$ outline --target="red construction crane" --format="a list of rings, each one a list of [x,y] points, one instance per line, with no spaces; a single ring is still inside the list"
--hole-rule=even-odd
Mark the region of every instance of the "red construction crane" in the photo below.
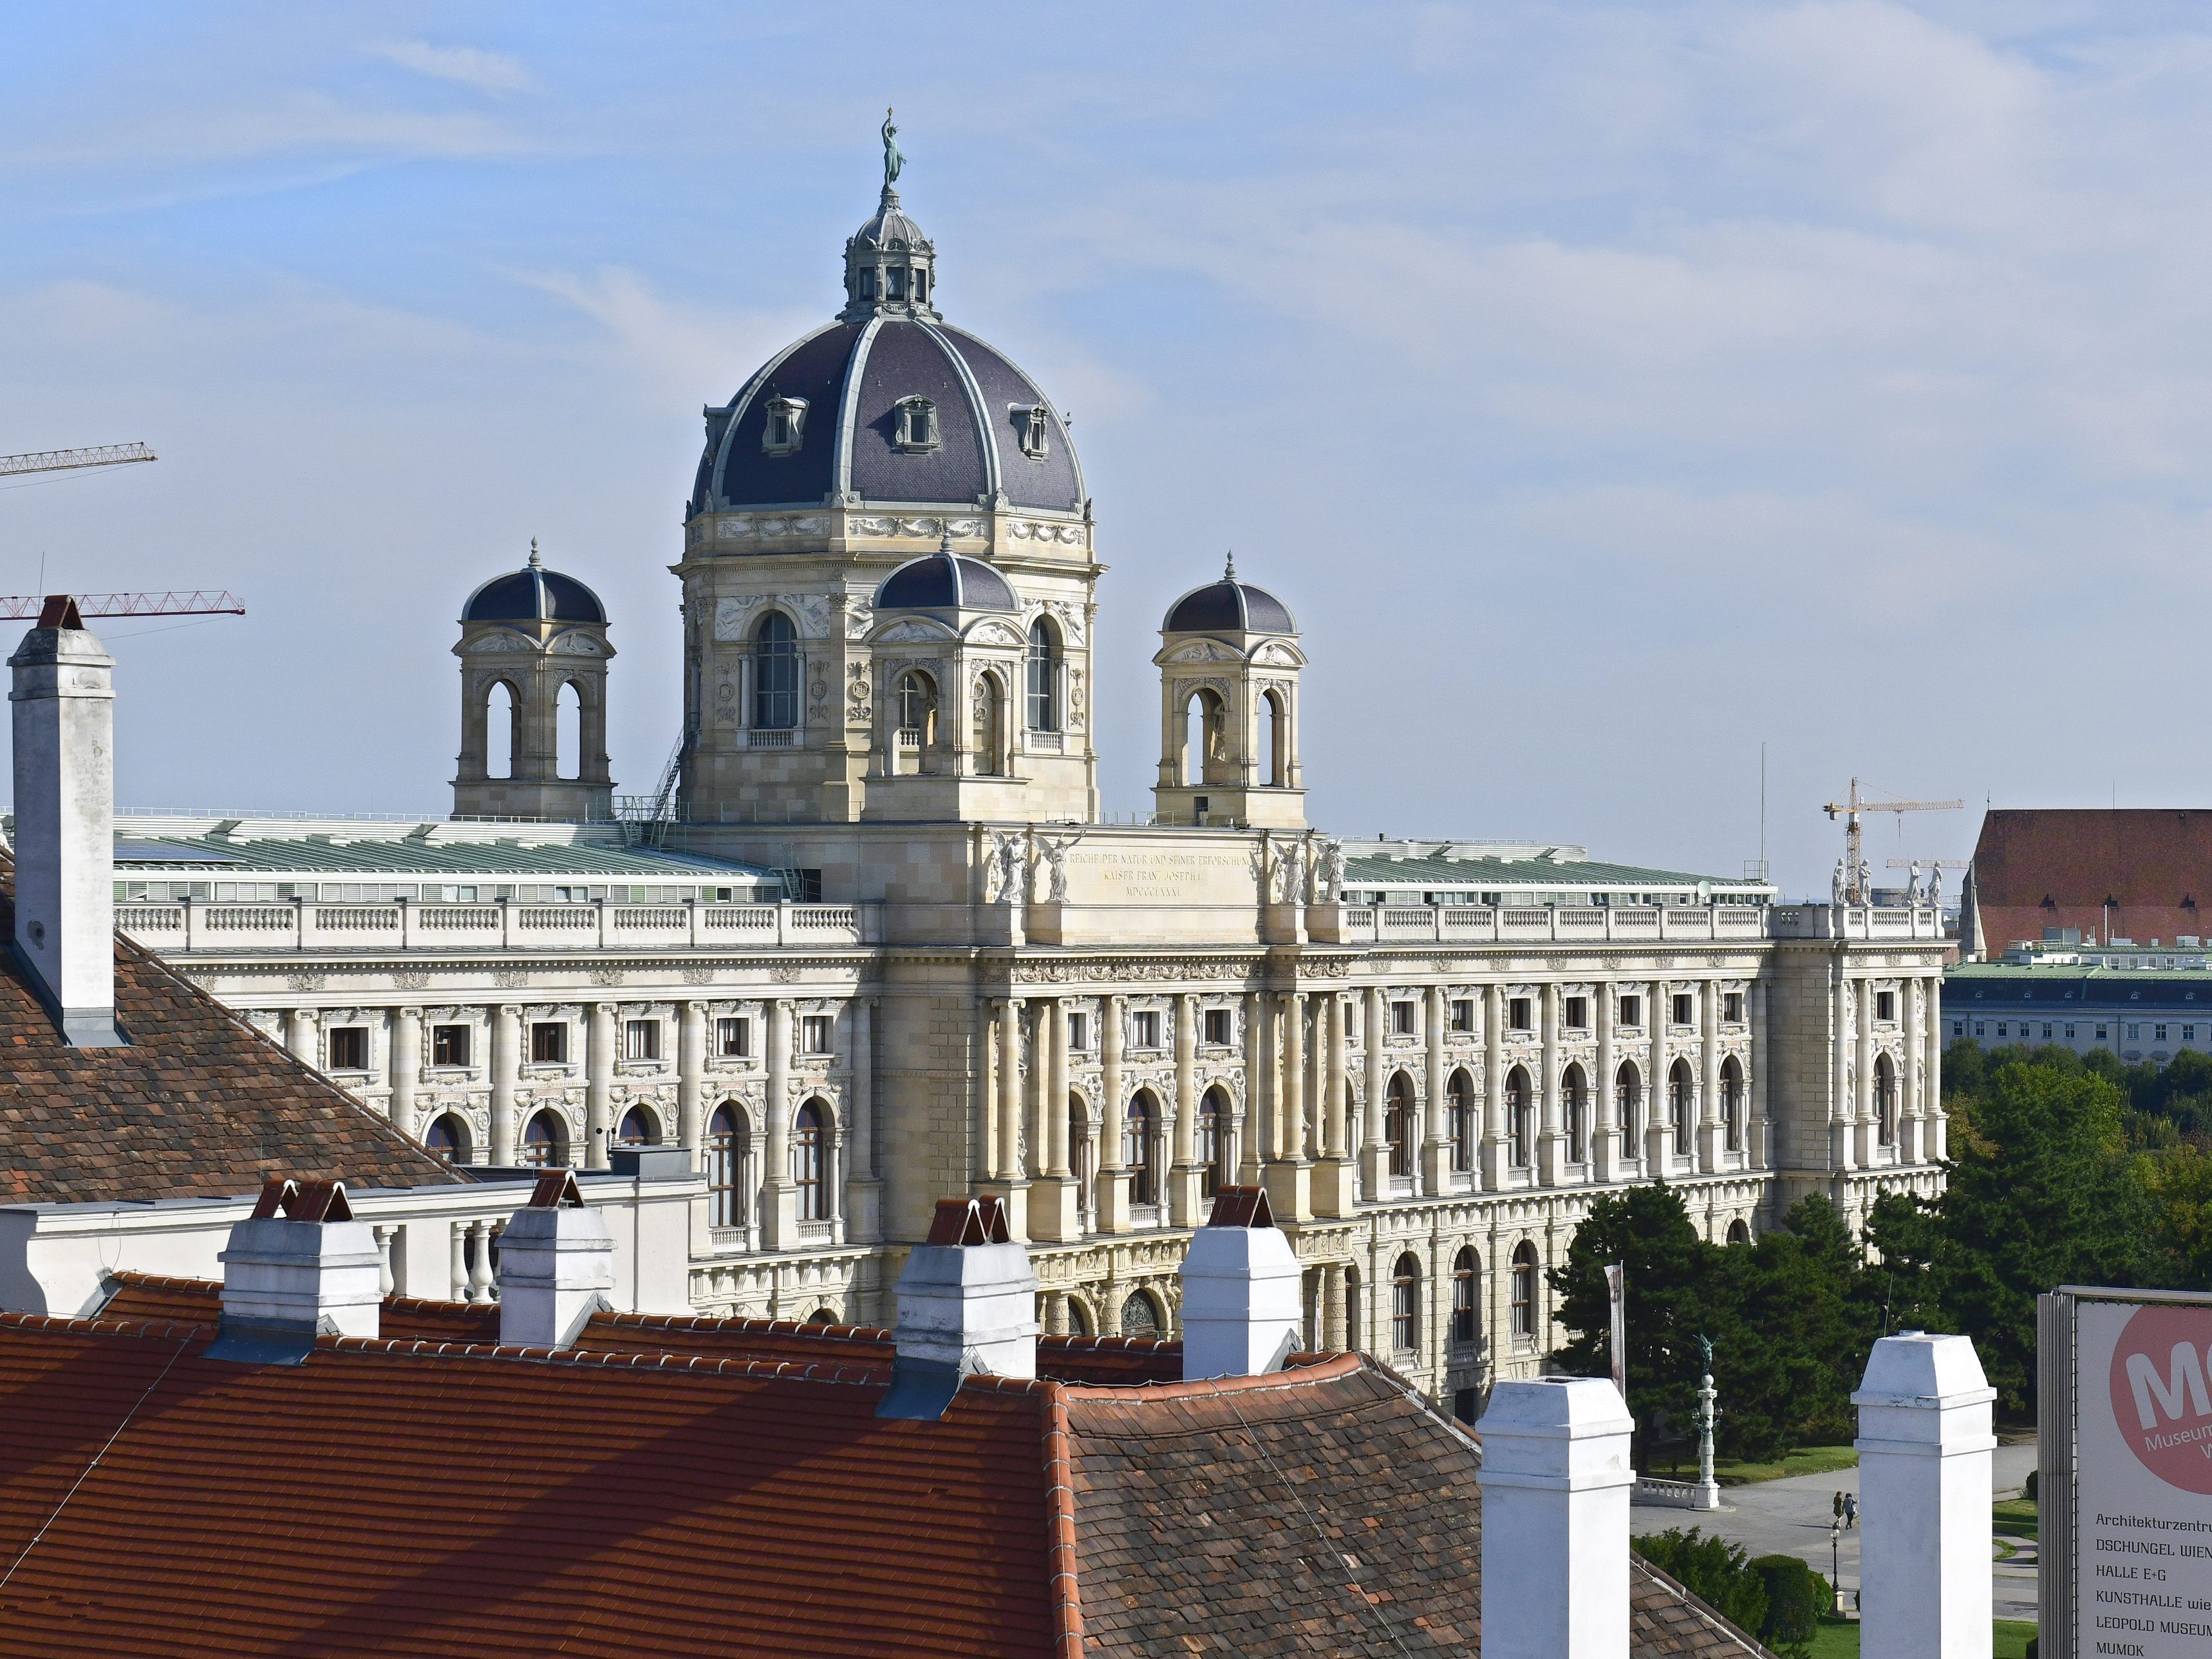
[[[21,619],[39,616],[42,626],[58,626],[62,607],[72,605],[77,617],[147,617],[179,615],[246,614],[242,599],[227,591],[171,591],[161,592],[118,592],[94,594],[29,596],[0,596],[0,619]],[[47,611],[52,611],[54,620],[48,620]]]

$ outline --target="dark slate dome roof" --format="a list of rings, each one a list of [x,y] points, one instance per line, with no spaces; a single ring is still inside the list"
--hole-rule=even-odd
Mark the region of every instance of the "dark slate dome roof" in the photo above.
[[[873,603],[877,611],[908,609],[960,609],[1019,611],[1019,602],[1004,575],[985,562],[954,555],[950,550],[949,542],[937,552],[909,562],[892,571],[878,589]]]
[[[1163,624],[1163,632],[1241,632],[1296,634],[1297,629],[1290,610],[1270,592],[1237,580],[1232,558],[1222,580],[1191,591],[1172,605]]]
[[[568,576],[544,569],[533,539],[529,562],[523,570],[494,578],[478,587],[465,604],[461,620],[465,623],[509,621],[550,622],[604,624],[607,619],[601,601],[586,586]]]
[[[1084,479],[1063,416],[1025,372],[981,338],[945,323],[936,307],[934,245],[903,212],[888,183],[877,213],[846,245],[848,305],[836,320],[793,343],[763,365],[726,406],[707,411],[707,437],[689,512],[848,504],[988,507],[1000,493],[1015,507],[1079,514],[1085,499]],[[934,405],[937,441],[927,449],[900,447],[900,404],[917,396]],[[766,443],[769,400],[804,402],[796,445],[771,454]],[[904,298],[891,298],[885,278],[895,268],[904,285]],[[1042,446],[1029,431],[1032,410],[1044,410]]]

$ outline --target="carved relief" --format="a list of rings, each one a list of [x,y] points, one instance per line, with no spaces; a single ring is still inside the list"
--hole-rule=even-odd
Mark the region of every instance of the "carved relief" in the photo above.
[[[530,653],[538,649],[534,642],[515,632],[502,630],[483,635],[468,644],[465,648],[471,653]]]
[[[607,649],[599,641],[586,634],[572,630],[557,636],[548,648],[554,653],[594,657],[605,656]]]
[[[856,661],[848,665],[848,683],[846,689],[848,724],[864,726],[870,722],[872,709],[871,690],[865,663]]]

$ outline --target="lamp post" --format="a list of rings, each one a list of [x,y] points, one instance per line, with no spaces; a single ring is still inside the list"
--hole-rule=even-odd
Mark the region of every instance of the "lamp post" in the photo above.
[[[1832,1612],[1837,1616],[1841,1617],[1841,1599],[1839,1543],[1843,1522],[1839,1516],[1832,1522],[1831,1532],[1832,1553]]]
[[[1715,1469],[1714,1430],[1717,1415],[1717,1392],[1711,1370],[1712,1346],[1710,1338],[1701,1335],[1698,1339],[1703,1358],[1701,1386],[1698,1394],[1698,1422],[1699,1429],[1699,1471],[1693,1506],[1702,1510],[1717,1510],[1720,1506]]]

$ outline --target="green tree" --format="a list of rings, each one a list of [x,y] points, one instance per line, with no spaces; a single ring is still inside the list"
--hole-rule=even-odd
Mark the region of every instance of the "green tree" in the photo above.
[[[1800,1199],[1776,1231],[1724,1252],[1727,1340],[1715,1352],[1715,1377],[1723,1407],[1717,1438],[1727,1455],[1749,1458],[1776,1458],[1798,1445],[1847,1441],[1855,1430],[1849,1397],[1875,1333],[1875,1317],[1863,1288],[1863,1250],[1826,1197]]]
[[[1571,1243],[1565,1261],[1548,1273],[1549,1282],[1559,1299],[1557,1317],[1575,1335],[1559,1357],[1565,1370],[1584,1375],[1608,1375],[1609,1304],[1603,1267],[1616,1261],[1626,1265],[1626,1354],[1628,1405],[1638,1423],[1639,1465],[1649,1463],[1649,1446],[1662,1434],[1677,1438],[1693,1417],[1700,1371],[1698,1334],[1723,1335],[1722,1249],[1699,1237],[1677,1192],[1662,1182],[1597,1199]]]
[[[1672,1577],[1741,1630],[1757,1637],[1768,1614],[1768,1594],[1764,1577],[1748,1565],[1746,1549],[1721,1537],[1706,1535],[1695,1528],[1673,1528],[1631,1540],[1636,1553]]]
[[[1768,1603],[1759,1638],[1771,1650],[1786,1659],[1808,1659],[1820,1617],[1832,1607],[1834,1597],[1826,1579],[1798,1558],[1784,1555],[1771,1555],[1753,1559],[1749,1567],[1762,1579]]]

